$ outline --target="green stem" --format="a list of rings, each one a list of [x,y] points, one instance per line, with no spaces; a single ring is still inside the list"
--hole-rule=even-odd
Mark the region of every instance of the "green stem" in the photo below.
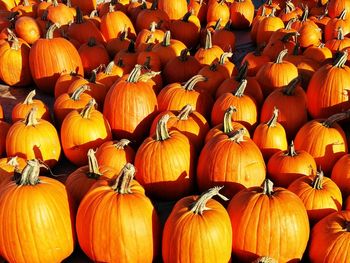
[[[223,195],[218,192],[224,187],[220,187],[216,186],[217,187],[214,187],[201,194],[198,198],[190,207],[190,211],[197,215],[203,215],[203,212],[211,209],[206,206],[208,201],[217,195],[218,196],[225,201],[226,201],[230,200]]]
[[[168,114],[166,114],[160,118],[157,124],[156,131],[156,141],[164,141],[170,138],[170,137],[167,126],[168,121],[170,117]]]
[[[131,188],[131,184],[133,180],[136,170],[134,166],[132,164],[128,163],[123,167],[123,168],[119,174],[113,186],[112,187],[113,190],[119,194],[130,194],[132,193]]]

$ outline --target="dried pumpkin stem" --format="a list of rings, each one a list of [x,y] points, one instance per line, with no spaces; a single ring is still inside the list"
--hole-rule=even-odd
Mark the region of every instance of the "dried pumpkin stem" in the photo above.
[[[33,89],[27,96],[24,101],[23,104],[30,105],[28,104],[33,104],[33,98],[35,97],[36,93],[35,89],[34,91]]]
[[[135,83],[138,82],[139,78],[141,74],[141,70],[142,66],[138,64],[134,66],[134,68],[129,75],[127,79],[127,82],[131,83]]]
[[[40,182],[39,178],[40,170],[40,165],[38,160],[37,159],[27,160],[27,165],[26,165],[21,173],[21,174],[17,181],[17,185],[21,186],[28,185],[36,185]]]
[[[59,3],[58,2],[57,0],[52,0],[52,5],[55,7],[57,7]]]
[[[220,65],[224,65],[227,59],[233,56],[233,53],[231,52],[227,52],[223,53],[220,57],[219,62]]]
[[[192,105],[188,104],[186,105],[182,108],[177,116],[178,119],[181,120],[188,120],[189,116],[193,111]]]
[[[192,11],[188,11],[184,16],[182,19],[183,22],[189,22],[189,18],[193,15],[193,11],[191,10]]]
[[[229,134],[230,133],[234,130],[232,124],[232,117],[233,113],[237,111],[237,108],[233,106],[230,106],[225,112],[223,122],[223,131],[225,134]]]
[[[287,30],[291,30],[292,28],[292,24],[297,21],[297,18],[291,18],[288,22],[285,28]]]
[[[344,35],[342,27],[338,27],[337,32],[337,40],[344,40]]]
[[[239,97],[243,97],[247,84],[247,80],[246,79],[242,79],[239,84],[236,90],[233,94],[234,96]]]
[[[149,27],[150,32],[154,33],[156,29],[157,25],[158,24],[154,21],[150,23],[150,29]]]
[[[294,11],[295,9],[295,7],[293,3],[291,2],[293,1],[286,1],[285,13],[288,14]]]
[[[167,47],[171,45],[171,34],[169,30],[167,31],[166,31],[163,39],[162,44],[164,47]]]
[[[96,9],[94,10],[89,14],[89,18],[99,17],[98,16],[98,12]]]
[[[279,113],[279,111],[275,106],[273,112],[271,119],[267,122],[267,126],[270,127],[276,127]]]
[[[101,177],[102,175],[101,171],[100,173],[98,162],[95,155],[95,151],[93,149],[89,149],[87,155],[88,159],[88,163],[89,171],[87,174],[88,177],[92,179],[97,179]]]
[[[160,118],[157,124],[156,131],[156,141],[163,141],[169,139],[170,137],[167,126],[168,121],[170,117],[169,114],[166,114]]]
[[[222,18],[219,18],[216,22],[213,28],[215,32],[216,31],[219,30],[221,26]]]
[[[76,24],[82,24],[84,23],[83,14],[79,6],[76,8]]]
[[[348,55],[348,51],[346,50],[344,51],[342,51],[334,63],[333,66],[338,68],[342,68],[344,67],[346,62],[347,62]]]
[[[252,262],[253,263],[278,263],[275,259],[268,257],[259,257],[259,258]]]
[[[89,38],[87,45],[90,47],[92,47],[96,46],[97,43],[95,38],[94,37],[90,37],[92,38]]]
[[[237,143],[243,142],[244,140],[245,131],[244,128],[240,128],[229,135],[231,137],[229,138],[232,142],[233,141]]]
[[[158,71],[160,72],[150,71],[148,72],[147,72],[141,75],[138,80],[140,82],[148,82],[148,81],[161,73],[162,72]]]
[[[320,172],[317,172],[316,176],[312,183],[312,187],[315,189],[320,190],[324,187],[322,187],[324,175],[323,171],[318,171]]]
[[[341,20],[345,20],[347,15],[347,11],[348,10],[344,9],[343,10],[339,16],[338,19]]]
[[[296,37],[300,35],[300,33],[296,32],[289,32],[291,33],[286,33],[281,39],[282,42],[288,42],[291,37]]]
[[[205,50],[213,48],[212,47],[212,37],[211,33],[209,29],[206,30],[206,35],[205,46],[204,48]]]
[[[95,99],[91,99],[81,111],[80,115],[85,119],[89,119],[91,114],[91,112],[95,107],[97,103],[96,103]]]
[[[72,100],[76,101],[80,100],[81,94],[88,90],[90,90],[90,87],[89,86],[84,84],[85,85],[83,85],[78,88],[72,93],[70,97]]]
[[[298,77],[294,79],[286,86],[288,87],[283,88],[282,92],[283,92],[284,95],[291,96],[293,95],[295,90],[297,86],[300,81],[300,78]]]
[[[46,33],[46,39],[53,39],[54,33],[55,30],[59,28],[60,28],[60,24],[59,23],[55,23],[51,25],[48,29]]]
[[[130,140],[126,139],[122,139],[120,140],[114,144],[113,145],[116,149],[121,150],[125,149],[125,147],[129,145],[131,142]]]
[[[350,221],[347,221],[345,224],[345,230],[348,232],[350,232]]]
[[[198,82],[205,81],[207,80],[207,78],[201,75],[196,75],[194,76],[185,83],[183,87],[184,89],[189,91],[193,91],[195,86]]]
[[[109,75],[113,74],[112,73],[112,71],[115,66],[114,60],[112,60],[107,66],[105,69],[104,74]]]
[[[120,194],[130,194],[132,193],[131,188],[131,183],[134,177],[136,171],[134,166],[132,164],[128,163],[123,167],[123,168],[119,174],[112,188],[114,191]]]
[[[307,5],[306,5],[304,9],[304,11],[302,15],[301,22],[306,22],[308,18],[309,14],[309,9]]]
[[[294,142],[293,139],[288,147],[288,156],[295,157],[293,156],[297,156],[297,154],[295,150]]]
[[[150,8],[152,10],[157,10],[158,8],[158,0],[153,0],[152,4]]]
[[[270,196],[273,194],[273,182],[271,180],[267,179],[265,179],[262,186],[263,190],[263,194]]]
[[[278,64],[283,62],[283,58],[287,55],[288,51],[288,49],[285,49],[281,51],[278,56],[275,62],[276,63]]]
[[[23,121],[26,126],[34,126],[38,124],[39,123],[36,118],[37,112],[37,108],[35,107],[33,107],[28,113]]]
[[[215,196],[217,195],[218,196],[225,201],[226,201],[230,200],[223,195],[218,192],[224,187],[220,187],[216,186],[217,187],[214,187],[201,194],[195,202],[191,205],[190,210],[192,212],[195,214],[199,215],[203,215],[203,212],[211,209],[206,206],[207,204],[207,202]]]
[[[350,117],[350,110],[346,111],[341,113],[335,114],[331,116],[322,123],[324,126],[329,128],[330,127],[336,122],[346,119]]]
[[[9,34],[8,38],[10,38],[11,43],[12,41],[11,45],[11,49],[18,51],[20,47],[20,43],[17,37],[15,36],[10,36]]]
[[[130,42],[128,46],[127,53],[136,53],[135,46],[135,41],[134,40],[130,40]]]
[[[19,165],[17,158],[19,157],[15,156],[13,157],[11,157],[7,163],[7,165],[9,165],[13,167],[18,167]]]

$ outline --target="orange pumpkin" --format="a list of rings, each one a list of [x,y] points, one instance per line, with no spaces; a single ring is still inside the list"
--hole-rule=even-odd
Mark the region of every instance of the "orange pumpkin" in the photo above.
[[[158,5],[160,10],[162,10],[168,15],[170,20],[180,19],[186,14],[187,10],[187,1],[185,0],[158,0]]]
[[[234,0],[230,7],[230,17],[232,21],[232,26],[237,29],[246,29],[250,27],[253,21],[255,8],[253,2],[250,0]]]
[[[10,181],[14,179],[14,175],[19,171],[22,171],[23,169],[26,165],[26,160],[22,158],[15,156],[13,157],[9,157],[1,158],[0,161],[0,187]]]
[[[349,2],[345,0],[329,0],[328,7],[328,13],[329,17],[334,18],[340,16],[344,9],[348,12],[350,12],[350,2]]]
[[[32,44],[40,38],[40,30],[39,26],[34,18],[26,16],[21,16],[23,17],[18,18],[15,23],[15,29],[17,36],[24,40],[25,41],[29,44]]]
[[[229,21],[230,17],[230,9],[226,0],[214,0],[208,2],[207,9],[206,19],[207,23],[211,22],[216,21],[219,19],[221,19],[221,23],[224,24],[225,24]]]
[[[350,183],[349,185],[350,179],[350,169],[349,171],[350,163],[350,155],[346,154],[337,161],[332,169],[331,178],[338,186],[343,194],[344,198],[348,197],[350,194]]]
[[[66,5],[62,3],[58,3],[58,0],[52,0],[52,4],[47,7],[47,17],[53,24],[57,23],[61,25],[67,25],[72,21],[74,20],[74,15],[70,8]]]
[[[219,60],[221,55],[225,52],[219,46],[215,45],[212,44],[212,37],[211,33],[207,28],[206,33],[206,38],[204,47],[199,48],[196,52],[194,56],[198,61],[201,65],[209,65],[214,61],[217,59]]]
[[[67,93],[68,90],[70,85],[76,80],[83,78],[84,77],[80,75],[73,71],[71,72],[62,72],[60,76],[57,80],[55,84],[54,90],[54,94],[55,98],[57,98],[64,93]]]

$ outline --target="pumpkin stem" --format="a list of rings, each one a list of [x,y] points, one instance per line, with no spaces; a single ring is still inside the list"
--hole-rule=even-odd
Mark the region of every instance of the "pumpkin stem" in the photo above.
[[[76,9],[76,24],[83,24],[84,22],[83,18],[83,14],[80,7],[78,6]]]
[[[11,49],[18,51],[20,47],[20,43],[17,37],[12,33],[12,35],[9,34],[8,37],[8,41],[11,41],[12,42],[11,47]],[[10,30],[9,28],[8,30]]]
[[[131,141],[127,139],[122,139],[120,140],[114,144],[114,147],[119,150],[122,150],[131,143]]]
[[[60,24],[59,23],[55,23],[51,25],[48,29],[46,33],[46,39],[53,39],[53,34],[56,29],[60,28]]]
[[[168,29],[168,31],[166,31],[162,42],[162,45],[166,47],[170,46],[171,42],[170,43],[171,37],[171,33]]]
[[[241,82],[244,78],[245,80],[248,72],[248,61],[245,61],[240,67],[238,71],[238,73],[236,77],[235,76],[235,80],[238,82]]]
[[[233,106],[230,106],[225,112],[223,122],[223,131],[225,134],[229,134],[230,133],[234,130],[232,124],[232,116],[234,112],[237,112],[237,108]]]
[[[263,194],[270,196],[273,194],[273,182],[271,180],[267,179],[265,179],[262,186],[263,190]]]
[[[33,104],[33,99],[36,94],[36,91],[34,90],[32,90],[27,96],[24,101],[23,104],[30,105],[28,104]]]
[[[188,60],[188,53],[189,49],[187,48],[186,48],[182,50],[180,54],[179,59],[180,61],[184,62]]]
[[[24,119],[23,121],[26,126],[34,126],[38,124],[39,123],[36,118],[37,112],[37,107],[33,107],[28,113]]]
[[[338,19],[341,20],[345,20],[346,19],[347,11],[348,10],[344,9],[343,10],[339,16]]]
[[[236,90],[233,94],[234,96],[239,97],[243,97],[244,93],[245,90],[247,85],[247,81],[246,79],[242,79]]]
[[[109,5],[109,13],[111,13],[115,11],[115,8],[113,4],[112,5],[112,1]]]
[[[199,82],[208,80],[207,79],[207,78],[201,75],[196,75],[191,78],[184,84],[183,88],[188,91],[192,91],[194,90],[194,86]]]
[[[138,82],[139,79],[141,75],[141,71],[142,67],[141,65],[137,64],[131,72],[128,77],[126,81],[130,83],[134,83]]]
[[[295,78],[291,81],[290,82],[287,86],[288,87],[283,88],[282,92],[283,92],[284,95],[291,96],[293,95],[295,90],[297,86],[300,81],[300,79],[301,78],[297,77]]]
[[[295,6],[294,5],[292,2],[293,1],[287,0],[289,1],[286,1],[285,13],[288,14],[294,11],[295,10]]]
[[[84,84],[85,85],[82,85],[73,92],[70,97],[72,100],[76,101],[80,100],[80,98],[81,94],[88,90],[90,90],[90,87],[89,86]]]
[[[90,118],[90,114],[92,110],[93,109],[94,109],[97,103],[96,103],[95,99],[91,99],[82,110],[80,114],[84,119],[88,119]]]
[[[52,0],[52,4],[55,8],[56,7],[58,6],[58,1],[56,0]]]
[[[321,170],[316,173],[316,177],[314,179],[312,183],[312,187],[317,190],[320,190],[324,187],[322,187],[324,175],[323,171]]]
[[[215,32],[216,31],[219,30],[221,26],[222,18],[219,18],[216,22],[213,28]]]
[[[288,53],[288,49],[285,49],[281,51],[278,56],[275,62],[276,63],[282,63],[283,59],[287,54]]]
[[[102,71],[105,67],[106,66],[102,64],[100,65],[96,68],[92,70],[90,74],[91,74],[90,78],[89,79],[89,83],[96,83],[97,76],[97,72]]]
[[[288,147],[288,156],[295,157],[293,156],[297,156],[297,154],[295,150],[294,142],[293,139]]]
[[[18,167],[19,165],[17,158],[19,157],[15,156],[13,157],[11,157],[7,163],[7,165],[9,165],[13,167]]]
[[[210,31],[209,30],[208,28],[206,31],[206,35],[205,48],[204,48],[205,50],[213,48],[212,47],[212,36]]]
[[[153,71],[149,71],[141,75],[140,76],[138,80],[140,82],[148,82],[148,81],[161,73],[160,71],[158,72]]]
[[[131,40],[128,46],[127,53],[136,53],[135,47],[135,43],[134,40]]]
[[[263,256],[265,257],[260,257],[251,263],[278,263],[275,259],[268,257],[267,257]]]
[[[113,74],[112,73],[112,71],[115,66],[114,60],[112,60],[107,66],[105,69],[104,74],[109,75]]]
[[[260,43],[262,44],[257,45],[256,49],[254,51],[254,55],[256,56],[260,56],[262,55],[262,51],[263,51],[266,45],[265,43]]]
[[[88,163],[89,171],[87,174],[88,178],[95,179],[97,179],[101,177],[102,175],[101,171],[100,173],[98,162],[95,155],[96,152],[92,149],[89,149],[87,155],[88,159]]]
[[[338,27],[337,34],[337,40],[344,40],[344,35],[342,27]]]
[[[347,221],[345,224],[345,228],[347,232],[350,232],[350,221]]]
[[[287,30],[291,30],[292,28],[292,24],[297,21],[297,18],[291,18],[288,22],[285,28]]]
[[[184,106],[181,110],[177,116],[178,119],[181,120],[188,120],[189,116],[193,111],[192,105],[188,104]]]
[[[94,10],[89,14],[89,18],[99,17],[98,16],[98,12],[96,9]]]
[[[233,53],[231,52],[227,52],[223,53],[220,57],[219,62],[220,65],[224,65],[226,60],[227,59],[233,56]]]
[[[150,27],[149,28],[150,32],[154,33],[156,29],[157,25],[158,24],[154,21],[150,23]]]
[[[333,65],[333,66],[338,68],[342,68],[344,67],[346,62],[347,62],[348,55],[348,51],[346,50],[339,53],[341,54],[337,57],[337,58]]]
[[[329,128],[330,127],[336,122],[346,119],[350,117],[350,110],[347,110],[347,111],[340,113],[335,114],[331,116],[322,123],[325,127]]]
[[[275,17],[276,15],[276,9],[274,6],[271,11],[271,12],[268,17]]]
[[[90,47],[92,47],[96,46],[97,42],[96,44],[96,39],[94,37],[90,37],[92,38],[89,38],[87,45]]]
[[[309,14],[309,9],[307,5],[306,5],[303,12],[301,20],[301,22],[306,22],[308,18]]]
[[[129,163],[127,163],[123,168],[119,174],[113,186],[112,187],[113,190],[119,194],[130,194],[132,193],[131,188],[131,182],[132,182],[136,171],[135,167],[131,164]]]
[[[170,138],[170,136],[168,132],[167,124],[170,117],[169,114],[166,114],[160,118],[157,124],[156,131],[156,141],[162,141],[166,140]]]
[[[26,165],[21,173],[21,174],[16,183],[17,183],[18,186],[33,185],[33,186],[38,184],[39,183],[40,183],[39,177],[40,171],[41,164],[40,166],[38,159],[33,159],[31,160],[27,160],[27,165]]]
[[[267,126],[270,127],[276,127],[278,118],[279,111],[275,106],[273,112],[271,119],[267,122]]]
[[[217,186],[212,188],[201,194],[198,198],[190,207],[190,211],[197,215],[203,215],[203,212],[211,209],[206,206],[207,202],[215,196],[217,195],[218,196],[225,201],[226,201],[230,200],[223,195],[218,192],[223,188],[223,186],[219,187]]]

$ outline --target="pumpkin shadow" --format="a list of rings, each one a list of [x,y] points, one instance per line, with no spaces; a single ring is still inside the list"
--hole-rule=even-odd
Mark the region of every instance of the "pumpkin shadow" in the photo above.
[[[336,162],[338,160],[344,155],[347,153],[345,151],[341,152],[335,152],[333,149],[335,143],[331,144],[328,144],[325,149],[325,153],[324,155],[319,157],[315,157],[315,160],[317,165],[320,166],[324,173],[327,177],[330,177],[332,169]],[[344,136],[344,141],[346,144],[346,139]]]

